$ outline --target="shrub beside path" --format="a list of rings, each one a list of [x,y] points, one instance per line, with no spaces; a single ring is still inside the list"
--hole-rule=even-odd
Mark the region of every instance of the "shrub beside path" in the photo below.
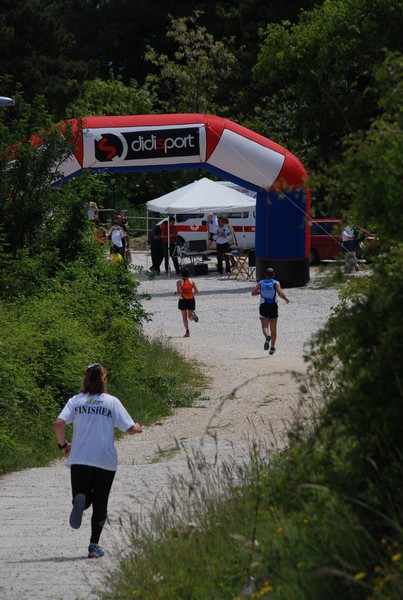
[[[196,278],[200,293],[197,299],[198,324],[191,323],[191,338],[183,339],[184,330],[174,291],[176,278],[157,277],[151,281],[141,274],[140,291],[151,293],[151,300],[145,301],[145,306],[153,315],[153,320],[143,327],[147,335],[166,341],[193,361],[200,363],[208,378],[209,388],[204,397],[192,408],[177,409],[171,417],[144,429],[143,434],[126,438],[118,443],[120,462],[110,499],[109,519],[100,540],[107,556],[97,561],[85,558],[89,537],[89,514],[84,516],[82,528],[75,532],[67,524],[71,507],[69,474],[62,459],[45,468],[30,469],[0,477],[0,598],[7,600],[67,600],[96,598],[96,586],[102,586],[102,577],[114,564],[123,543],[118,519],[128,511],[144,515],[167,490],[171,475],[186,473],[186,455],[200,450],[207,460],[213,460],[218,451],[219,458],[247,458],[250,437],[265,436],[269,444],[282,445],[287,422],[291,419],[298,402],[298,386],[290,372],[304,373],[303,346],[324,322],[337,302],[337,290],[318,287],[321,272],[315,267],[311,271],[312,281],[307,287],[286,290],[291,304],[279,303],[279,313],[277,353],[271,358],[263,350],[263,338],[258,317],[258,299],[250,296],[254,282],[229,280],[214,274]],[[142,264],[143,255],[134,255],[134,264]]]

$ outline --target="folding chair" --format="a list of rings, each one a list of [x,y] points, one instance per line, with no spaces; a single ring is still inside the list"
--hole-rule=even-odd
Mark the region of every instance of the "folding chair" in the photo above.
[[[232,278],[236,279],[240,276],[248,277],[248,273],[246,263],[248,256],[247,254],[239,253],[238,254],[232,253],[226,253],[230,261],[231,266],[231,270],[228,276],[228,279]]]

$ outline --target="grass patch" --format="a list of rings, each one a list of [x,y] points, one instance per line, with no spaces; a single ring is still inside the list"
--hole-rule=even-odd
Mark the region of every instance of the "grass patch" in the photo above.
[[[324,439],[314,442],[307,440],[294,443],[287,451],[274,453],[261,443],[252,442],[249,459],[242,464],[230,461],[213,466],[200,454],[188,458],[189,475],[175,478],[167,495],[159,507],[155,507],[147,522],[135,516],[130,517],[130,526],[123,527],[130,553],[120,561],[119,569],[106,576],[106,587],[98,593],[101,600],[138,598],[142,600],[187,598],[193,600],[217,599],[240,600],[264,598],[307,600],[401,599],[403,590],[402,574],[403,558],[400,552],[403,537],[398,522],[391,523],[385,515],[377,515],[386,535],[378,538],[367,525],[368,518],[373,519],[375,514],[371,505],[357,511],[357,502],[340,491],[335,484],[334,471],[344,468],[348,449],[340,458],[335,447],[332,460],[322,463]]]

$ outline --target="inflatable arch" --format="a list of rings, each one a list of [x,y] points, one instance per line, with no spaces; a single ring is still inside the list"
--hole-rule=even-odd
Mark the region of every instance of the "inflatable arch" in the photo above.
[[[305,285],[309,279],[309,229],[306,218],[309,213],[309,189],[307,185],[307,174],[301,162],[291,153],[276,143],[233,122],[216,116],[196,114],[144,115],[99,117],[86,117],[80,121],[68,121],[76,134],[76,151],[58,170],[62,176],[55,184],[61,184],[85,170],[93,172],[119,172],[173,169],[178,170],[200,167],[224,179],[229,179],[257,192],[256,217],[256,257],[257,279],[263,278],[265,269],[269,266],[273,267],[283,286]]]

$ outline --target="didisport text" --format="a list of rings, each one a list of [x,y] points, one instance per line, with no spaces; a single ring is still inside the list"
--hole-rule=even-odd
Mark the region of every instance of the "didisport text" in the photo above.
[[[170,137],[164,138],[152,134],[150,137],[146,138],[141,135],[136,139],[131,142],[131,150],[134,152],[139,152],[160,151],[166,154],[173,150],[191,149],[196,147],[196,138],[192,133],[185,136]]]

